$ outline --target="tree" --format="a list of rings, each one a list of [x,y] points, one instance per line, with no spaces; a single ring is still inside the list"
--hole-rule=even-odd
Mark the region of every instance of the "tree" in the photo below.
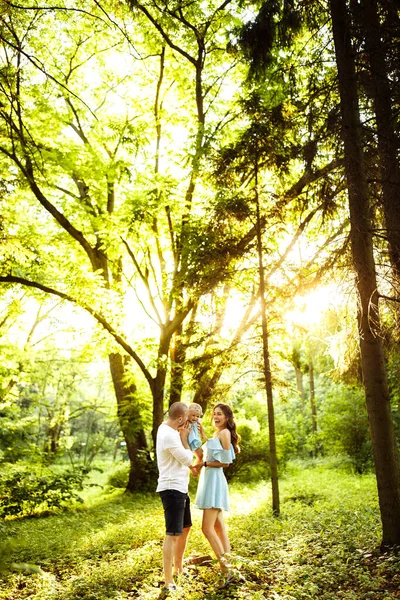
[[[278,466],[276,444],[275,424],[273,394],[271,366],[270,362],[269,337],[266,310],[266,293],[262,236],[259,195],[258,168],[258,153],[256,149],[255,164],[255,173],[254,192],[256,208],[257,230],[257,246],[259,265],[259,276],[261,315],[263,359],[265,387],[268,410],[269,451],[271,476],[272,494],[272,508],[274,516],[279,516],[280,510],[278,474]]]
[[[372,226],[366,178],[363,165],[362,132],[358,109],[357,79],[355,73],[350,42],[351,32],[345,25],[347,6],[345,2],[334,2],[330,3],[336,52],[336,62],[339,74],[339,84],[342,132],[344,144],[344,161],[349,198],[351,228],[350,233],[352,254],[360,301],[359,320],[360,346],[376,466],[382,518],[384,525],[383,545],[398,543],[399,485],[398,459],[391,419],[390,405],[380,336],[377,285],[371,233]],[[314,2],[283,4],[265,2],[262,6],[254,22],[247,24],[242,33],[242,46],[251,63],[250,75],[259,82],[266,72],[270,73],[279,60],[289,67],[293,54],[298,58],[299,39],[302,31],[316,30],[326,17],[321,6]],[[304,68],[297,77],[294,73],[289,91],[297,100],[304,89],[304,84],[308,85],[308,98],[304,105],[309,109],[303,122],[303,134],[308,133],[309,143],[304,146],[303,159],[307,175],[312,173],[313,165],[334,151],[337,159],[341,158],[342,149],[335,144],[332,134],[339,132],[340,116],[337,109],[335,70],[320,63],[322,57],[330,58],[330,49],[327,45],[327,54],[320,48],[327,43],[326,30],[321,28],[322,36],[311,36],[306,45],[310,60],[305,61],[307,67],[314,58],[321,68],[313,64],[314,75]],[[330,220],[334,218],[332,200],[343,197],[343,180],[339,168],[335,184],[332,180],[321,192],[328,202],[325,206]],[[281,59],[273,50],[277,43],[291,50]],[[257,41],[264,32],[264,45]]]
[[[400,477],[399,458],[394,433],[383,353],[380,335],[380,325],[377,286],[373,248],[368,190],[364,165],[360,117],[358,103],[357,80],[354,63],[354,52],[352,48],[348,8],[345,0],[330,0],[330,4],[340,92],[345,165],[349,200],[352,254],[359,298],[358,321],[363,375],[373,448],[383,532],[382,548],[400,544]]]
[[[400,168],[398,158],[399,140],[396,132],[397,121],[394,96],[395,92],[394,88],[398,80],[397,70],[399,61],[398,46],[393,40],[398,40],[400,32],[400,23],[399,16],[393,2],[383,2],[379,8],[377,0],[363,0],[358,9],[353,9],[353,17],[355,22],[359,27],[360,42],[365,44],[365,49],[367,62],[366,66],[368,81],[366,88],[368,95],[372,97],[375,120],[380,174],[381,200],[383,207],[385,226],[385,233],[387,237],[389,254],[395,281],[395,289],[400,278],[400,231],[397,225],[400,218],[400,206],[398,190],[400,185]]]
[[[204,155],[229,119],[229,102],[217,102],[222,80],[230,76],[235,60],[226,68],[216,40],[227,18],[223,8],[210,6],[207,23],[203,32],[203,15],[195,8],[179,15],[171,6],[168,20],[148,16],[151,8],[135,5],[135,21],[139,21],[138,7],[146,17],[133,42],[125,27],[111,19],[104,8],[88,4],[47,9],[39,7],[9,8],[1,31],[5,60],[2,82],[2,166],[9,174],[15,165],[19,171],[18,183],[7,191],[11,202],[21,195],[29,207],[22,219],[14,216],[25,245],[32,244],[36,250],[31,260],[8,263],[0,281],[32,287],[83,307],[104,327],[116,343],[110,345],[109,359],[121,421],[132,464],[132,478],[140,488],[141,473],[137,455],[147,450],[140,405],[135,396],[137,373],[144,377],[151,391],[153,416],[152,439],[163,417],[165,392],[169,373],[172,398],[179,399],[182,373],[182,324],[206,294],[222,283],[236,260],[246,251],[254,235],[242,230],[237,236],[219,230],[205,218],[208,198],[214,193],[200,167]],[[136,320],[136,340],[126,323],[126,297],[135,294],[134,308],[144,315]],[[117,69],[107,70],[108,64],[122,56],[134,73],[127,76]],[[87,65],[103,77],[99,85],[84,80]],[[178,133],[185,139],[171,151],[165,147]],[[156,326],[150,336],[141,331],[143,320]],[[47,227],[34,227],[36,210]],[[132,98],[133,81],[140,81],[136,99]],[[157,36],[147,36],[149,23],[157,29]],[[51,240],[52,251],[46,255],[41,249]],[[56,35],[64,36],[64,45],[55,44]],[[188,105],[184,96],[189,88],[192,93]],[[118,16],[129,21],[121,6]],[[73,18],[77,10],[83,18],[79,22]],[[186,37],[175,29],[178,21]],[[58,283],[57,271],[65,274]],[[192,68],[196,79],[191,86]],[[40,124],[46,118],[46,131]],[[197,190],[202,178],[202,191]]]

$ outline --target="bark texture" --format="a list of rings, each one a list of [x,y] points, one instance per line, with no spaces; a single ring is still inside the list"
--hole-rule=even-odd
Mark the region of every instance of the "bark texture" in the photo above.
[[[399,458],[395,440],[384,359],[380,333],[377,286],[371,229],[371,221],[367,182],[365,171],[354,55],[351,40],[346,0],[330,0],[330,5],[339,82],[342,122],[342,132],[345,156],[345,167],[348,189],[351,229],[352,258],[355,272],[359,299],[358,322],[363,377],[366,393],[366,400],[372,440],[380,509],[383,531],[382,546],[386,547],[400,544],[400,481]]]
[[[136,397],[136,386],[132,383],[128,383],[126,376],[126,370],[127,358],[118,353],[113,353],[109,355],[109,361],[117,402],[117,409],[120,426],[123,433],[124,438],[130,463],[130,472],[126,490],[131,492],[145,489],[154,488],[156,478],[155,467],[147,448],[147,443],[143,427],[139,408]]]

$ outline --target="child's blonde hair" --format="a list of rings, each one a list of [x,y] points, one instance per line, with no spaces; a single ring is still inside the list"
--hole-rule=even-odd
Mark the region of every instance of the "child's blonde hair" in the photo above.
[[[189,406],[189,411],[191,410],[195,410],[201,413],[202,415],[202,408],[200,404],[196,403],[191,403]]]

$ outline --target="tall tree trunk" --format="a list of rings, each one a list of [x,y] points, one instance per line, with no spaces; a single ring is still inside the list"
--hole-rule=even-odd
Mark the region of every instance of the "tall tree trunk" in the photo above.
[[[315,396],[315,385],[314,370],[313,361],[310,357],[309,364],[309,381],[310,399],[310,403],[312,422],[312,432],[315,439],[314,444],[314,448],[313,453],[315,458],[318,454],[318,443],[316,438],[317,430],[317,416]]]
[[[395,130],[396,119],[392,105],[391,90],[385,57],[385,49],[382,39],[383,34],[379,19],[376,0],[363,0],[362,4],[363,26],[365,33],[365,45],[370,65],[372,84],[371,88],[373,97],[376,122],[380,166],[382,178],[382,198],[385,217],[391,262],[399,282],[400,280],[400,170],[398,156],[398,141]]]
[[[164,419],[164,400],[165,374],[158,372],[158,377],[155,378],[152,385],[153,407],[153,418],[152,435],[153,447],[156,448],[156,440],[157,432],[159,427],[162,423]]]
[[[256,167],[255,196],[257,219],[257,246],[259,265],[260,297],[263,353],[264,377],[268,411],[269,439],[269,446],[271,477],[272,493],[272,504],[273,514],[277,517],[280,513],[279,485],[278,474],[278,467],[276,447],[275,422],[274,415],[273,392],[269,348],[269,338],[266,314],[265,287],[265,280],[263,260],[262,235],[258,189],[257,164]]]
[[[398,157],[399,145],[395,129],[396,123],[396,118],[392,103],[391,90],[386,60],[386,51],[383,40],[384,36],[378,13],[377,0],[363,0],[361,4],[360,19],[362,29],[365,33],[365,46],[369,62],[372,85],[370,89],[373,99],[376,124],[382,192],[382,200],[389,251],[389,255],[395,281],[394,290],[397,297],[399,297],[400,269],[400,169]],[[395,308],[398,334],[400,330],[400,307],[396,303]]]
[[[301,356],[299,348],[294,344],[293,346],[291,360],[295,370],[296,380],[296,384],[300,397],[300,409],[303,417],[305,413],[305,394],[303,380],[303,374],[302,369]]]
[[[312,419],[312,431],[315,435],[317,432],[317,417],[315,397],[315,387],[314,368],[312,358],[309,361],[309,378],[310,400],[310,404]]]
[[[371,221],[363,153],[354,56],[351,41],[346,0],[330,0],[330,7],[338,73],[342,122],[342,132],[345,156],[345,167],[348,189],[351,229],[352,254],[359,298],[358,321],[362,367],[375,464],[381,517],[383,530],[382,547],[386,547],[400,544],[400,479],[399,458],[395,442],[387,380],[380,334],[377,287],[371,230]]]
[[[167,372],[167,365],[171,339],[171,335],[167,334],[164,328],[161,332],[160,336],[158,353],[157,368],[156,376],[154,378],[151,385],[151,389],[153,398],[153,418],[152,437],[154,449],[156,446],[156,438],[158,429],[164,419],[164,403],[165,387]]]
[[[183,330],[182,324],[174,334],[173,339],[170,349],[171,370],[170,383],[169,405],[175,402],[181,402],[183,384],[184,364],[186,356],[186,351],[182,340]]]
[[[117,401],[117,411],[120,425],[126,445],[127,452],[130,462],[130,473],[126,490],[131,492],[139,490],[148,485],[149,473],[152,469],[150,454],[147,449],[147,444],[142,422],[139,408],[136,397],[136,387],[134,383],[128,383],[126,380],[126,364],[128,358],[118,353],[113,353],[109,355],[109,363],[115,392]]]
[[[299,393],[300,397],[300,406],[301,414],[304,415],[305,407],[305,395],[303,381],[303,374],[300,367],[299,367],[295,365],[295,369],[296,381],[297,389]]]

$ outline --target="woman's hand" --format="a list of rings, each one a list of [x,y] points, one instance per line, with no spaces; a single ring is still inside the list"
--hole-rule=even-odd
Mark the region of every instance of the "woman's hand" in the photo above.
[[[194,477],[198,477],[199,473],[198,465],[190,465],[189,468],[192,473],[192,474]]]
[[[203,462],[199,462],[201,463],[196,463],[196,464],[190,467],[190,468],[192,472],[193,476],[197,477],[198,476],[200,471],[204,464]]]

